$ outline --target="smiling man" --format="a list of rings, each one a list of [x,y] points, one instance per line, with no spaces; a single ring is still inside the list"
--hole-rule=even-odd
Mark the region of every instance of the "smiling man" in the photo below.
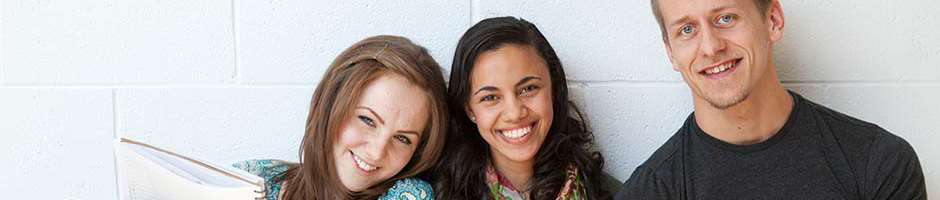
[[[644,163],[635,170],[616,199],[926,199],[925,182],[918,158],[912,147],[903,139],[875,125],[832,110],[784,89],[777,76],[773,55],[773,45],[783,37],[784,19],[780,3],[775,0],[651,0],[652,8],[662,31],[662,38],[674,70],[678,71],[690,88],[693,97],[694,111],[679,130]]]

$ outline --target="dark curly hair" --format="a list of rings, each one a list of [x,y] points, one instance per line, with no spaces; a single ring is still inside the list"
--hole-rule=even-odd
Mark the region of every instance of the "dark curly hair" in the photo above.
[[[476,127],[464,112],[471,90],[470,79],[472,67],[481,53],[501,48],[505,44],[523,45],[533,47],[547,64],[551,79],[554,120],[546,137],[536,155],[532,180],[533,184],[530,194],[532,199],[555,199],[566,181],[566,168],[571,164],[578,166],[587,199],[610,199],[610,194],[602,188],[604,175],[602,171],[604,160],[601,154],[591,149],[593,142],[593,135],[589,130],[579,110],[568,98],[568,89],[565,74],[559,59],[551,46],[535,25],[525,20],[513,17],[497,17],[483,20],[473,26],[462,36],[457,46],[451,70],[447,94],[449,109],[452,119],[444,153],[434,169],[425,174],[425,178],[431,181],[434,186],[436,199],[480,199],[489,198],[489,190],[485,182],[485,170],[491,158],[489,146],[480,135]]]

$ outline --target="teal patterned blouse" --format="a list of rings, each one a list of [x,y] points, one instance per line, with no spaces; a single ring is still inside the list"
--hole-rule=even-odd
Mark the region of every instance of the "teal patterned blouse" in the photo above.
[[[272,181],[272,179],[282,175],[288,168],[284,161],[269,159],[260,159],[258,160],[250,160],[238,162],[231,165],[234,167],[262,177],[265,181],[266,189],[265,199],[270,200],[276,200],[281,188],[281,183]],[[416,178],[406,178],[396,182],[394,186],[387,191],[378,198],[380,200],[393,200],[397,199],[412,200],[432,200],[433,188],[426,182]]]

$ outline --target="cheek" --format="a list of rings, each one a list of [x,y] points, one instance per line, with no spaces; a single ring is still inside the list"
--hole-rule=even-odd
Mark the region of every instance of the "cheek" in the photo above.
[[[391,150],[389,158],[389,168],[394,170],[389,174],[396,174],[408,164],[413,156],[415,151],[415,149],[411,147],[398,147]]]
[[[692,66],[692,62],[696,56],[697,46],[696,41],[675,41],[679,43],[671,47],[674,64],[678,64],[680,69],[684,69],[683,72],[690,68]]]
[[[476,119],[475,123],[478,128],[482,130],[488,130],[495,122],[497,118],[500,111],[497,108],[497,106],[489,107],[485,107],[480,106],[472,108],[475,115]]]
[[[342,154],[346,150],[357,146],[362,143],[361,131],[352,126],[344,125],[341,129],[337,136],[336,141],[333,148],[336,154]]]
[[[553,102],[551,92],[550,90],[546,90],[541,93],[535,98],[530,101],[527,106],[537,115],[538,115],[542,123],[549,125],[552,123],[554,111],[553,108]]]

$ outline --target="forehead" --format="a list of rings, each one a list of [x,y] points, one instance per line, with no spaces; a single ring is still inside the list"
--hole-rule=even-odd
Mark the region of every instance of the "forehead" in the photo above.
[[[428,98],[421,89],[400,75],[389,73],[384,73],[368,84],[363,91],[358,101],[358,106],[370,108],[385,121],[385,125],[400,127],[397,129],[408,130],[421,131],[428,118]]]
[[[472,89],[476,89],[485,85],[500,87],[506,84],[514,84],[522,78],[526,76],[538,76],[548,80],[548,68],[545,61],[539,55],[535,49],[529,46],[513,44],[507,44],[495,50],[491,50],[481,53],[478,57],[471,72],[471,81]]]
[[[754,4],[753,0],[656,0],[658,4],[664,23],[668,26],[672,21],[687,17],[692,17],[702,15],[706,15],[726,9],[733,9],[749,11],[752,9],[756,11],[756,4]]]

